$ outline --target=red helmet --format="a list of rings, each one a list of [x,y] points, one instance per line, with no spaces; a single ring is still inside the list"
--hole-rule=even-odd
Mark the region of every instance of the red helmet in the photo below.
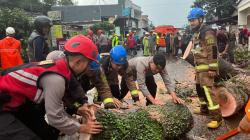
[[[97,61],[97,59],[98,51],[96,46],[90,39],[83,35],[78,35],[76,36],[75,36],[71,38],[66,42],[65,46],[65,50],[71,53],[78,53],[86,57],[91,60],[96,61]]]

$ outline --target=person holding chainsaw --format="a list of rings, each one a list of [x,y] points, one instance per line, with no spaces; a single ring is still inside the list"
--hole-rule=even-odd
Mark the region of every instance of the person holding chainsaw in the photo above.
[[[193,33],[192,41],[193,47],[191,51],[194,57],[195,64],[196,78],[196,88],[199,99],[201,104],[200,108],[195,109],[193,113],[199,114],[203,114],[211,115],[212,121],[207,124],[207,127],[214,129],[219,127],[221,123],[222,117],[219,109],[219,105],[215,99],[215,94],[212,92],[214,87],[214,79],[218,72],[218,65],[217,61],[218,57],[216,34],[214,30],[204,24],[204,20],[205,12],[200,8],[193,8],[189,13],[188,17],[187,17],[190,24],[191,29]]]

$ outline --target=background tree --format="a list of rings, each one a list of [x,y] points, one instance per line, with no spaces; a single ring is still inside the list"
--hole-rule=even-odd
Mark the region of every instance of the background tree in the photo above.
[[[23,10],[19,8],[14,8],[12,9],[5,7],[6,8],[0,7],[0,33],[2,36],[2,38],[5,34],[5,29],[10,26],[15,28],[16,32],[23,35],[28,35],[30,33],[31,25],[31,17]]]
[[[109,31],[114,29],[114,25],[109,23],[110,22],[102,22],[94,24],[91,28],[95,34],[99,29],[106,31],[108,31],[109,33]]]
[[[206,16],[206,20],[208,21],[215,20],[216,18],[220,19],[230,17],[236,9],[236,7],[238,4],[240,0],[195,0],[193,6],[191,7],[200,7],[204,9],[207,13]]]

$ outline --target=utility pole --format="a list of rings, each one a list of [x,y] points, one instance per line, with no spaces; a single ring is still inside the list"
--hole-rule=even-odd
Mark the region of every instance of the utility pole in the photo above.
[[[102,21],[101,17],[102,13],[101,8],[100,0],[99,1],[99,13],[100,21]]]

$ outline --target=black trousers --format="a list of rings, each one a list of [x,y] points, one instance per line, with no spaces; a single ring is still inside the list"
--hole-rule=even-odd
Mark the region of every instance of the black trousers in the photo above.
[[[32,102],[28,101],[26,103],[19,108],[17,112],[11,113],[19,120],[28,128],[33,131],[34,135],[35,134],[43,140],[57,140],[59,135],[59,130],[47,124],[47,123],[44,118],[45,112],[44,106],[42,105],[38,105]]]
[[[121,89],[119,89],[119,85],[112,85],[110,86],[112,94],[114,97],[120,100],[124,98],[127,94],[129,90],[126,83],[125,79],[122,78],[121,85]],[[157,86],[155,82],[155,80],[153,76],[146,76],[145,79],[145,83],[147,88],[151,95],[155,98],[157,90]],[[147,99],[145,100],[147,100],[146,105],[149,105],[153,103],[151,102]]]
[[[16,118],[13,114],[5,112],[1,112],[0,115],[0,140],[43,140],[37,136],[33,131],[23,124],[20,120]]]

